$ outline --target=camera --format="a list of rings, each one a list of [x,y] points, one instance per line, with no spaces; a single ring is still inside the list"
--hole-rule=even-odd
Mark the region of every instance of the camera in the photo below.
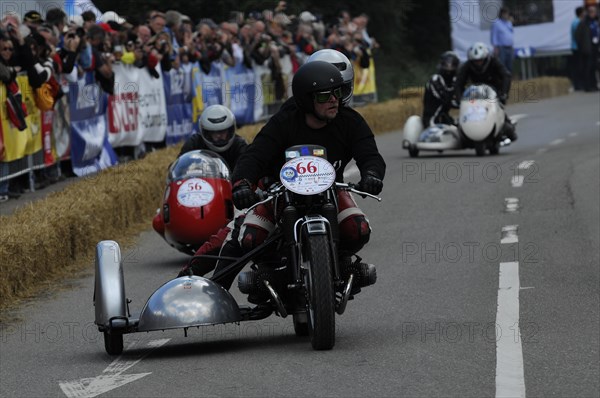
[[[11,24],[8,24],[6,28],[6,31],[10,33],[10,32],[14,32],[15,31],[15,27]]]
[[[70,39],[74,39],[76,37],[75,33],[68,33],[66,36],[66,38]]]
[[[160,51],[163,52],[165,52],[167,49],[167,44],[166,40],[161,40],[159,43],[160,47]]]

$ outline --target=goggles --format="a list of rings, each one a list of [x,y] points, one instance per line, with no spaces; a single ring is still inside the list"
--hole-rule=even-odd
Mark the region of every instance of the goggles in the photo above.
[[[337,99],[340,99],[342,96],[342,89],[343,88],[340,87],[326,91],[315,92],[314,94],[314,98],[316,102],[322,104],[328,102],[331,95],[335,95],[333,96]]]

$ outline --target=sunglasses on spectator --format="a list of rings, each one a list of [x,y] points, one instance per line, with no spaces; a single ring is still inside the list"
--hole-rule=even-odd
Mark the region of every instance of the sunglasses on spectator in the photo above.
[[[14,52],[14,48],[12,47],[5,47],[1,49],[4,51],[9,51]]]
[[[337,99],[340,99],[342,95],[342,91],[341,87],[340,87],[327,91],[323,91],[314,93],[314,98],[316,102],[321,104],[324,103],[328,102],[331,95],[335,95],[333,96]]]

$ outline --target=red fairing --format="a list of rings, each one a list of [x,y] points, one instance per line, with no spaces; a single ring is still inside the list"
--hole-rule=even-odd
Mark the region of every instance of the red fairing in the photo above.
[[[187,180],[171,182],[169,194],[164,204],[168,204],[168,220],[164,217],[165,206],[160,210],[163,214],[165,238],[172,245],[182,244],[186,243],[198,247],[206,241],[221,228],[231,221],[231,211],[228,207],[232,206],[231,183],[227,180],[216,178],[192,178]]]
[[[164,222],[162,217],[162,213],[159,208],[159,210],[153,219],[153,227],[156,232],[164,238]]]
[[[233,218],[234,212],[232,198],[232,189],[228,168],[224,161],[214,152],[201,150],[197,150],[186,153],[178,158],[170,167],[167,177],[167,183],[158,213],[153,220],[153,227],[165,240],[168,244],[180,251],[191,255],[214,234],[227,225]]]

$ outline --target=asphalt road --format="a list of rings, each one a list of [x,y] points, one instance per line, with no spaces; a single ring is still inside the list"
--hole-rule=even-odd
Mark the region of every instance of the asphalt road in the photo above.
[[[597,397],[600,393],[599,349],[600,179],[600,103],[598,94],[575,94],[564,97],[509,106],[509,114],[526,114],[517,127],[520,139],[497,156],[476,157],[473,150],[440,155],[435,152],[412,160],[402,148],[399,131],[377,138],[388,167],[382,203],[359,199],[373,226],[372,240],[360,254],[378,267],[378,284],[363,290],[337,320],[336,345],[332,351],[313,352],[307,339],[295,337],[291,319],[272,316],[261,321],[192,329],[186,339],[180,330],[125,335],[125,352],[118,358],[108,356],[93,321],[93,273],[69,282],[69,288],[27,304],[18,312],[23,321],[2,325],[0,340],[0,397],[77,396],[292,396],[383,396],[444,397],[524,396]],[[133,249],[123,254],[126,287],[132,310],[139,309],[154,290],[175,275],[188,258],[167,246],[153,231],[144,232]],[[239,293],[233,292],[237,300],[245,302]]]

